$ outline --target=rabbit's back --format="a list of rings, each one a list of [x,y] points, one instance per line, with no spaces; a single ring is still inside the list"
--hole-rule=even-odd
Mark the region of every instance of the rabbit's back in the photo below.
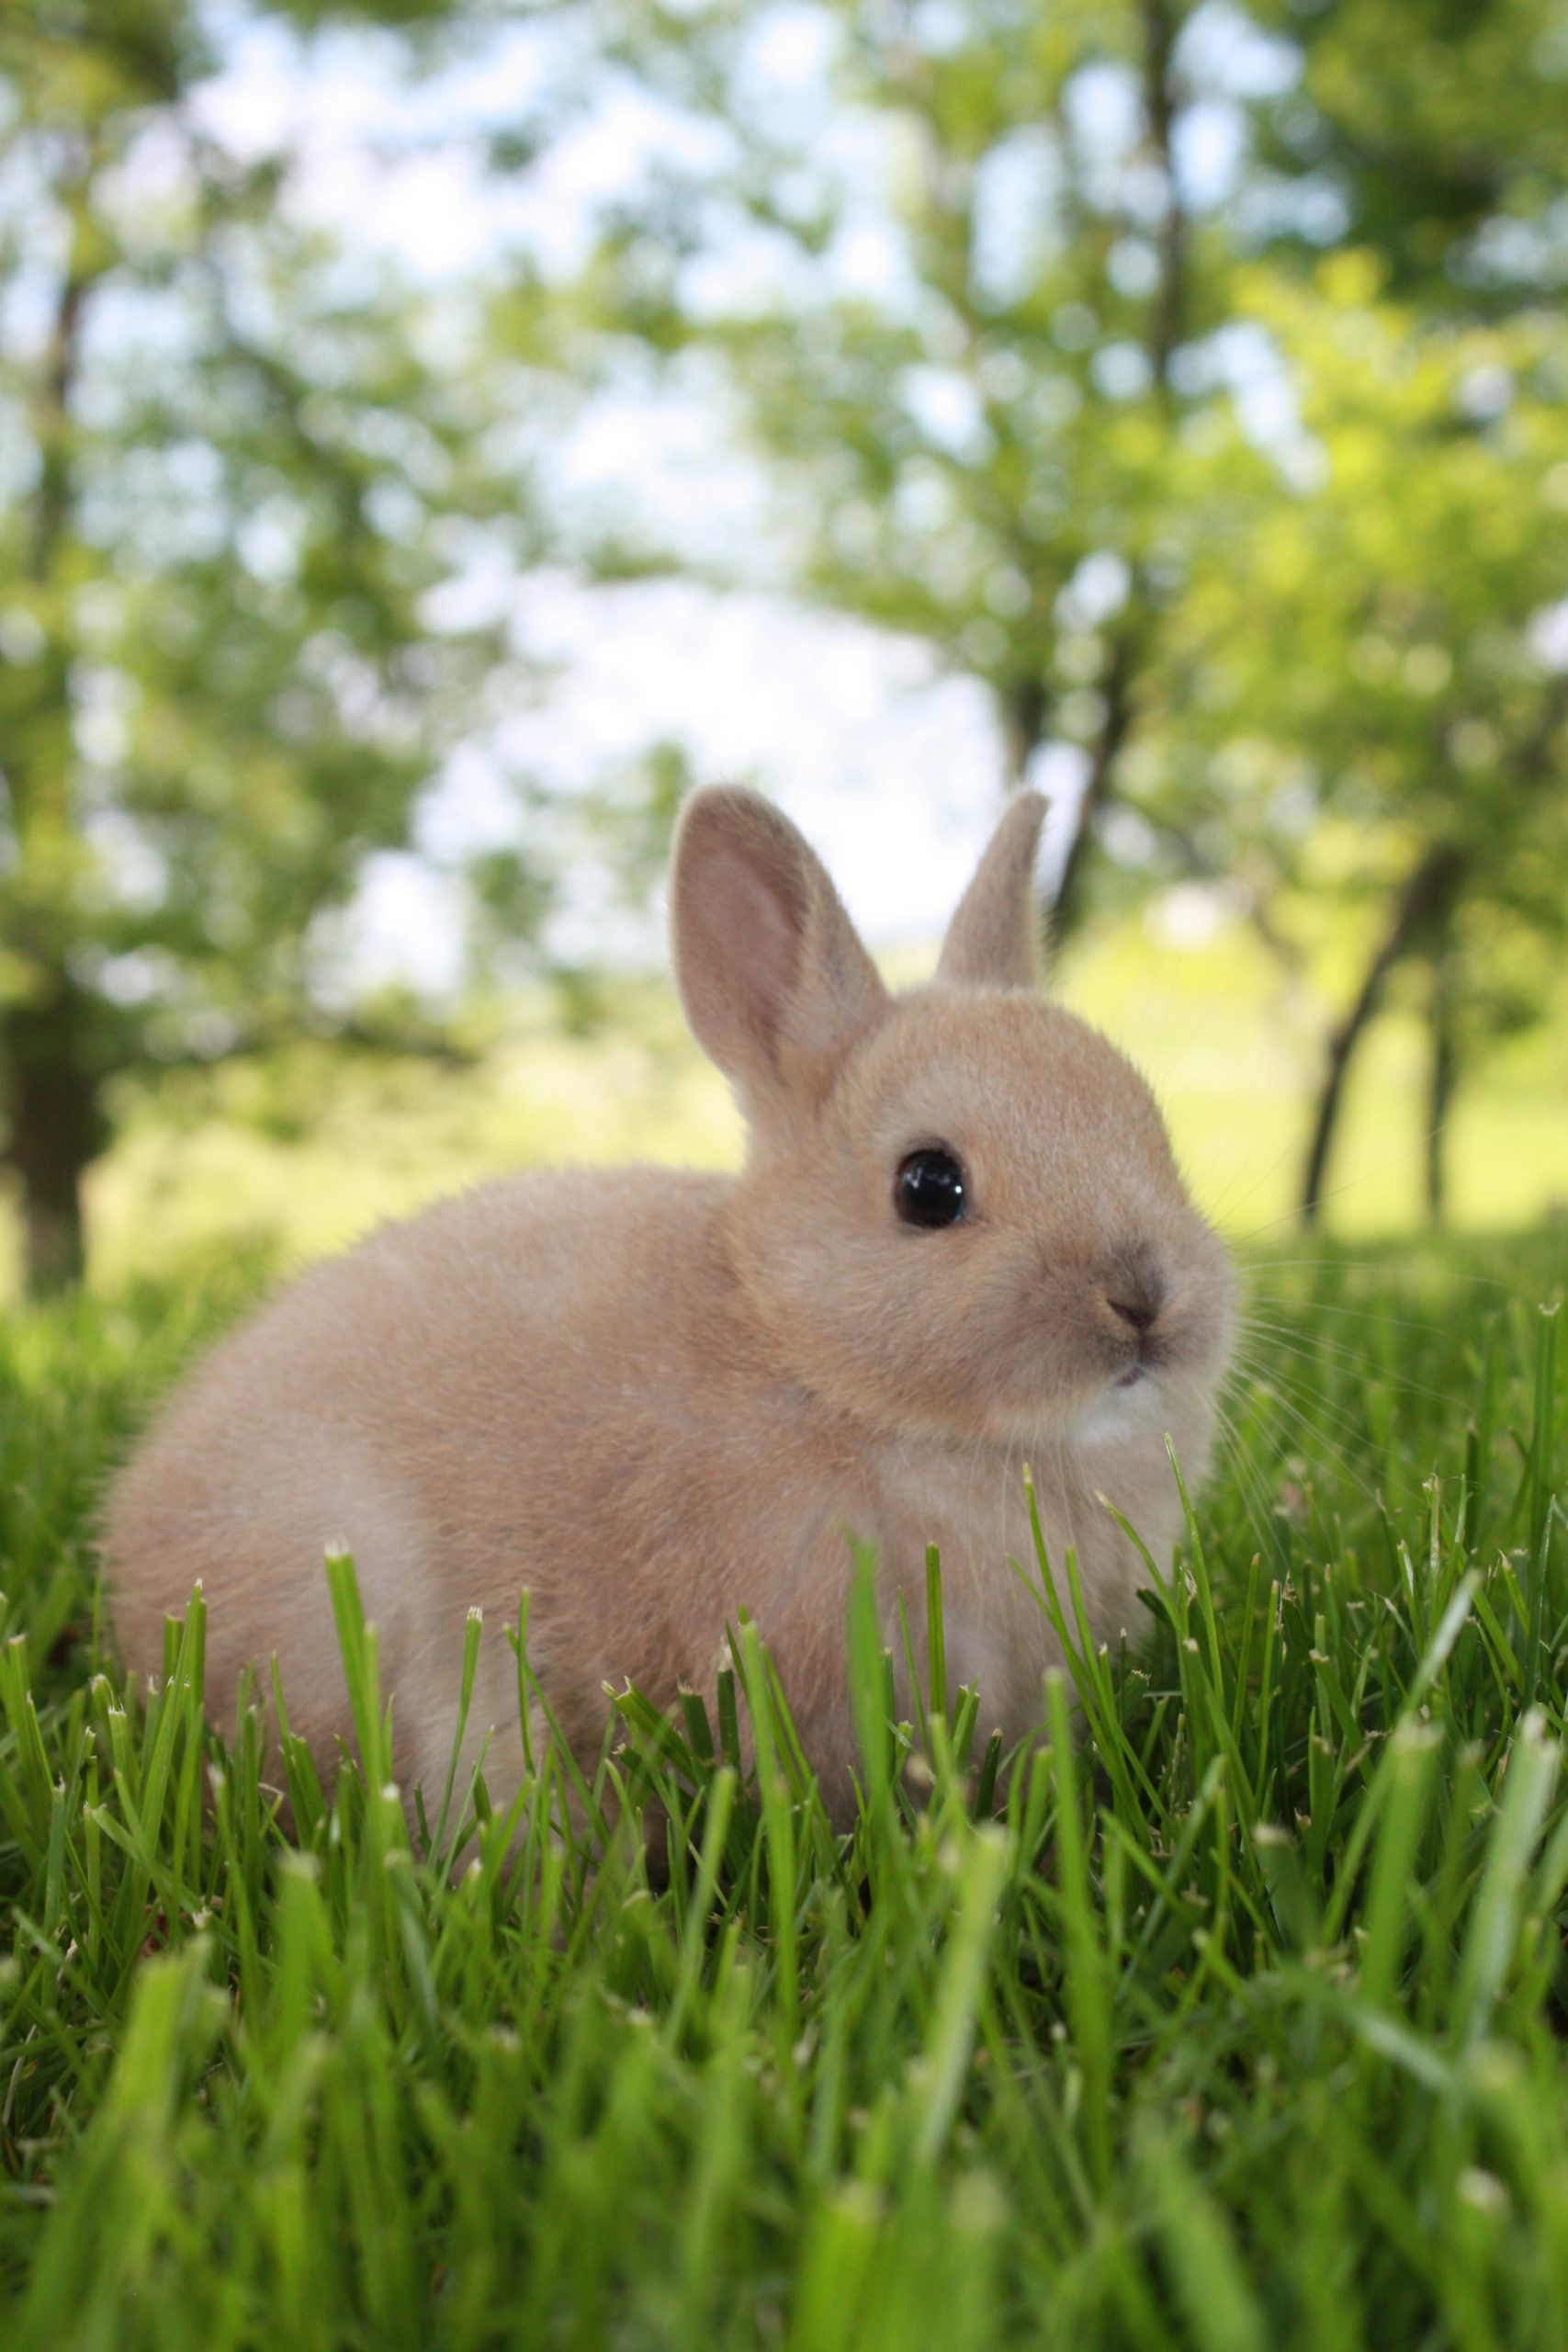
[[[721,1246],[725,1180],[637,1170],[529,1175],[491,1184],[379,1233],[347,1256],[315,1268],[216,1350],[174,1402],[111,1495],[105,1544],[120,1645],[133,1669],[157,1670],[165,1615],[182,1611],[197,1578],[209,1601],[209,1703],[223,1721],[242,1672],[278,1656],[291,1723],[327,1756],[344,1723],[344,1690],[322,1564],[329,1546],[354,1553],[367,1615],[379,1625],[383,1681],[393,1692],[400,1769],[427,1775],[448,1738],[468,1609],[479,1606],[490,1622],[476,1721],[516,1721],[515,1670],[499,1632],[531,1590],[531,1647],[569,1736],[596,1747],[606,1679],[632,1676],[663,1695],[707,1675],[734,1571],[770,1545],[747,1515],[736,1459],[770,1464],[768,1519],[788,1526],[787,1554],[853,1503],[811,1422],[760,1361]]]

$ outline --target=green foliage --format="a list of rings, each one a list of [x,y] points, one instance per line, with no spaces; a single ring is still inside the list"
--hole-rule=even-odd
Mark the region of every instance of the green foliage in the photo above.
[[[79,1255],[77,1185],[108,1135],[107,1081],[118,1073],[245,1051],[300,1030],[342,1026],[344,984],[333,976],[332,928],[373,854],[406,843],[416,803],[460,722],[471,726],[498,639],[434,626],[426,597],[461,559],[460,532],[497,505],[473,458],[487,415],[456,363],[460,322],[446,322],[453,361],[433,364],[434,326],[392,283],[299,225],[284,158],[244,163],[205,129],[198,87],[215,62],[204,17],[173,0],[131,8],[9,10],[0,29],[0,106],[6,115],[7,172],[0,206],[3,262],[34,317],[0,366],[0,562],[7,582],[0,611],[0,1143],[21,1182],[36,1273],[69,1272]]]
[[[1382,294],[1375,264],[1366,255],[1340,255],[1292,288],[1258,271],[1240,281],[1247,311],[1270,334],[1302,391],[1302,424],[1314,452],[1300,481],[1276,484],[1255,512],[1242,545],[1222,544],[1196,567],[1171,626],[1168,726],[1128,761],[1127,796],[1168,838],[1186,833],[1209,868],[1223,872],[1239,840],[1249,887],[1279,913],[1287,886],[1298,909],[1334,902],[1382,919],[1424,860],[1441,851],[1453,870],[1434,919],[1416,944],[1446,965],[1475,1037],[1540,1005],[1568,916],[1568,794],[1562,783],[1568,666],[1542,635],[1541,618],[1562,591],[1562,514],[1568,511],[1568,340],[1559,318],[1543,314],[1424,334],[1416,315]]]
[[[615,214],[578,297],[586,317],[680,361],[717,357],[741,425],[776,475],[782,533],[804,594],[910,635],[989,687],[1015,781],[1049,751],[1053,780],[1074,769],[1056,928],[1078,919],[1090,878],[1101,899],[1183,876],[1224,883],[1289,969],[1307,964],[1311,941],[1277,917],[1287,884],[1354,906],[1369,932],[1368,961],[1330,1043],[1305,1205],[1316,1199],[1347,1065],[1396,969],[1412,968],[1432,1027],[1431,1129],[1492,1035],[1538,1015],[1562,935],[1568,787],[1562,517],[1568,496],[1568,341],[1556,292],[1562,280],[1562,10],[1546,0],[1344,0],[1219,9],[1170,0],[1022,8],[997,0],[909,10],[830,0],[800,10],[794,48],[823,62],[786,96],[767,67],[775,20],[750,1],[652,13],[604,1],[595,17],[649,84],[725,142]],[[1440,1212],[1443,1167],[1434,1146],[1428,1192]]]
[[[1552,2346],[1565,2324],[1562,1970],[1568,1820],[1558,1769],[1568,1709],[1568,1540],[1560,1471],[1565,1370],[1537,1298],[1562,1253],[1547,1239],[1485,1259],[1421,1252],[1373,1268],[1335,1256],[1255,1273],[1257,1352],[1233,1396],[1234,1444],[1174,1568],[1150,1561],[1145,1638],[1116,1658],[1078,1641],[1071,1562],[1023,1563],[1069,1659],[1043,1692],[1043,1744],[1001,1759],[985,1744],[983,1696],[947,1687],[937,1644],[912,1723],[897,1724],[865,1567],[853,1581],[848,1632],[863,1780],[852,1838],[828,1830],[757,1629],[740,1623],[716,1724],[694,1703],[662,1721],[628,1691],[592,1788],[547,1735],[514,1807],[482,1782],[424,1792],[414,1834],[389,1787],[374,1647],[345,1563],[332,1568],[358,1740],[329,1798],[298,1745],[283,1744],[295,1838],[283,1836],[253,1713],[224,1745],[199,1722],[202,1604],[171,1633],[165,1678],[141,1708],[92,1631],[91,1475],[220,1303],[155,1298],[32,1314],[5,1327],[0,1469],[0,1883],[12,1944],[0,1970],[0,2283],[14,2344],[563,2345],[981,2346]],[[651,1869],[640,1821],[663,1814],[665,1870]],[[520,1698],[533,1697],[524,1620],[515,1634]]]
[[[1404,0],[1396,12],[1376,0],[1327,0],[1311,8],[1277,1],[1257,14],[1285,30],[1301,50],[1304,68],[1300,84],[1259,108],[1262,158],[1288,184],[1308,175],[1319,196],[1331,195],[1344,207],[1340,234],[1389,257],[1401,288],[1441,308],[1505,308],[1562,282],[1561,228],[1552,216],[1566,187],[1561,94],[1568,73],[1568,33],[1558,0]],[[1281,240],[1311,243],[1285,209],[1278,221]]]
[[[665,17],[604,6],[598,17],[656,88],[689,113],[723,127],[733,159],[728,173],[660,174],[645,214],[613,222],[581,293],[590,316],[665,350],[719,352],[757,445],[782,469],[781,526],[808,595],[927,640],[993,688],[1017,770],[1048,737],[1108,760],[1127,727],[1133,662],[1176,583],[1189,531],[1209,527],[1250,462],[1218,392],[1171,372],[1178,344],[1215,327],[1224,314],[1221,250],[1185,212],[1171,171],[1175,42],[1187,12],[1182,6],[963,7],[918,19],[841,0],[810,10],[831,62],[822,107],[781,104],[764,65],[767,17],[743,3]],[[735,247],[755,254],[727,303],[691,274],[693,254]],[[845,245],[874,223],[886,257],[846,286]],[[1134,119],[1109,130],[1092,116],[1095,76],[1110,84]]]

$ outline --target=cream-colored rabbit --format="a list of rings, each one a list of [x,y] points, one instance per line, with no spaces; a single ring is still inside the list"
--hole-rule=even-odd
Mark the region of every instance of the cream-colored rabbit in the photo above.
[[[496,1725],[486,1774],[496,1794],[522,1770],[514,1665],[499,1632],[530,1589],[530,1658],[573,1747],[598,1755],[610,1683],[629,1678],[660,1705],[685,1685],[711,1694],[726,1624],[748,1607],[775,1657],[802,1737],[836,1813],[846,1810],[852,1747],[843,1674],[852,1532],[880,1546],[882,1603],[891,1630],[901,1589],[922,1624],[925,1544],[942,1550],[951,1679],[980,1687],[983,1725],[1018,1737],[1038,1718],[1049,1628],[1008,1562],[1032,1557],[1021,1468],[1030,1463],[1053,1556],[1076,1544],[1096,1638],[1134,1624],[1134,1555],[1098,1499],[1111,1498],[1161,1557],[1179,1526],[1166,1432],[1192,1478],[1202,1473],[1232,1327],[1232,1280],[1222,1245],[1188,1202],[1149,1089],[1107,1041],[1035,993],[1032,865],[1043,803],[1029,795],[1012,802],[950,927],[933,986],[890,997],[817,858],[792,825],[759,797],[720,788],[693,797],[676,837],[671,895],[675,969],[691,1029],[736,1088],[750,1133],[739,1178],[634,1170],[522,1174],[448,1202],[313,1270],[218,1348],[175,1399],[111,1494],[106,1546],[123,1654],[141,1672],[160,1665],[164,1623],[201,1578],[209,1603],[208,1703],[223,1719],[242,1668],[278,1657],[291,1720],[325,1764],[350,1726],[322,1562],[326,1546],[350,1547],[379,1641],[401,1781],[440,1786],[453,1738],[467,1611],[486,1613],[474,1728]]]

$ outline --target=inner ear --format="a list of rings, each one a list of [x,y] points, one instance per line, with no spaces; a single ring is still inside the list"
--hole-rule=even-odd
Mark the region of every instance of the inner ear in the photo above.
[[[1010,801],[948,927],[937,969],[937,982],[946,985],[1032,989],[1037,985],[1042,914],[1034,880],[1035,860],[1047,802],[1038,792],[1020,792]]]
[[[735,1084],[749,1115],[761,1119],[785,1104],[821,1098],[850,1047],[886,1010],[886,993],[819,860],[789,820],[756,794],[717,787],[693,796],[677,831],[671,886],[673,951],[678,988],[693,1035]]]
[[[717,914],[728,937],[721,942],[709,935],[704,944],[716,968],[724,973],[731,996],[730,1009],[777,1067],[786,1008],[797,990],[809,922],[808,902],[793,868],[786,862],[762,858],[754,864],[737,849],[721,844],[713,855],[703,886],[707,911]]]

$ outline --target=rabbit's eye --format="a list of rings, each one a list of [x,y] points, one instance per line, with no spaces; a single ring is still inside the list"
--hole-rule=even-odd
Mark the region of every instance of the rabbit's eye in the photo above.
[[[965,1176],[961,1163],[948,1151],[929,1147],[908,1154],[898,1166],[893,1193],[897,1212],[901,1220],[918,1227],[937,1228],[951,1226],[964,1217],[966,1203]]]

